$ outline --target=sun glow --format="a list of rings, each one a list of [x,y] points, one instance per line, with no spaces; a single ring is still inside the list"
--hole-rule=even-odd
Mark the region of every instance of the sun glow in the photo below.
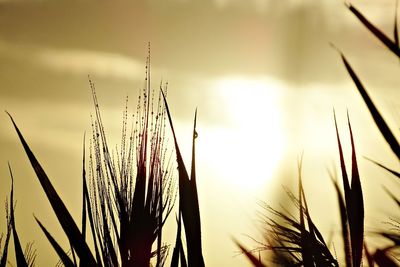
[[[210,159],[213,163],[215,169],[221,173],[221,177],[224,177],[241,188],[253,189],[257,190],[261,186],[267,184],[275,172],[285,149],[284,142],[284,135],[281,124],[281,112],[279,104],[280,94],[283,86],[275,82],[263,79],[250,79],[232,77],[222,79],[217,82],[216,87],[222,100],[220,109],[228,119],[229,123],[227,127],[216,129],[212,132],[213,138],[209,139],[209,150],[216,152],[211,154]]]

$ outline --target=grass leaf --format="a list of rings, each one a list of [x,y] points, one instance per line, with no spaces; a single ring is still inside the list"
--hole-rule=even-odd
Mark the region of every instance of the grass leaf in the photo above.
[[[351,4],[346,4],[347,8],[353,13],[366,28],[373,34],[391,51],[398,57],[400,57],[400,50],[399,46],[388,37],[380,30],[375,26],[356,8]]]
[[[350,120],[348,115],[348,125],[350,134],[352,151],[352,169],[351,192],[351,205],[346,206],[352,209],[348,212],[350,229],[351,230],[352,246],[353,258],[354,266],[360,266],[362,261],[364,236],[364,205],[363,196],[360,178],[358,168],[356,156],[356,152],[355,148],[354,141]]]
[[[82,262],[86,266],[97,266],[96,262],[90,250],[77,226],[72,217],[53,186],[50,181],[47,175],[34,155],[14,121],[10,114],[9,115],[11,120],[33,168],[42,187],[45,192],[48,199],[63,229]]]
[[[7,262],[8,254],[8,250],[9,242],[11,234],[11,219],[9,214],[8,213],[7,202],[6,204],[6,208],[7,230],[5,241],[3,248],[3,251],[0,260],[0,267],[5,267]]]
[[[19,267],[28,267],[20,242],[16,229],[15,223],[14,204],[13,193],[14,195],[13,184],[13,180],[14,182],[13,176],[10,165],[8,165],[12,183],[11,183],[10,204],[10,212],[11,224],[14,242],[15,254],[17,265]]]
[[[344,64],[350,76],[355,84],[365,103],[378,128],[395,155],[400,159],[400,146],[389,127],[378,110],[368,94],[365,88],[352,68],[342,53],[339,51],[341,55]]]
[[[47,230],[37,218],[35,216],[35,219],[46,236],[52,246],[60,258],[61,262],[63,263],[65,267],[75,267],[75,265],[64,250],[61,247],[58,243]]]
[[[197,192],[195,174],[194,163],[192,163],[192,180],[190,180],[178,145],[176,136],[167,102],[163,90],[162,93],[169,122],[173,135],[177,159],[179,180],[179,203],[181,210],[183,222],[185,227],[185,231],[187,243],[188,265],[192,267],[198,266],[200,267],[205,265],[202,253],[201,238],[200,216]],[[195,114],[193,136],[193,150],[195,146],[196,128],[196,116]],[[194,161],[194,154],[192,154],[192,158]]]
[[[332,180],[334,184],[339,204],[340,216],[341,220],[342,236],[344,247],[344,252],[346,265],[347,267],[351,267],[353,266],[352,262],[352,254],[350,232],[347,213],[345,202],[342,194],[339,188],[337,181]]]
[[[394,171],[394,170],[387,167],[382,164],[379,163],[371,159],[367,158],[366,159],[368,160],[380,167],[384,169],[389,172],[395,176],[400,179],[400,173],[396,171]]]
[[[251,262],[254,267],[268,267],[265,265],[256,257],[250,252],[241,245],[238,241],[234,240],[235,243],[246,256],[249,261]]]

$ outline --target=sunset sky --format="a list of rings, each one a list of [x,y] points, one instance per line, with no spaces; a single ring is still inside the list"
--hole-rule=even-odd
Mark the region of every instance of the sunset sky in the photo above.
[[[335,108],[346,155],[350,156],[346,112],[350,114],[358,154],[366,206],[366,230],[373,230],[381,225],[394,206],[382,189],[383,184],[389,187],[396,184],[388,175],[363,158],[369,157],[397,169],[398,162],[384,142],[344,67],[337,51],[331,47],[330,42],[343,51],[394,130],[400,126],[398,94],[399,81],[398,62],[354,17],[340,0],[233,0],[65,1],[26,1],[0,0],[0,110],[7,110],[13,117],[75,219],[80,221],[82,141],[84,132],[90,132],[90,115],[94,112],[88,80],[88,74],[95,83],[107,133],[113,145],[118,143],[125,97],[130,96],[130,111],[134,111],[136,100],[143,85],[148,41],[151,45],[152,82],[156,92],[161,81],[169,83],[168,100],[183,154],[189,164],[193,111],[198,107],[197,175],[202,224],[204,257],[207,266],[247,266],[247,260],[239,254],[231,238],[237,239],[250,248],[257,246],[247,235],[261,239],[257,214],[261,210],[257,201],[265,201],[277,208],[286,200],[283,186],[293,188],[297,182],[297,160],[303,153],[303,173],[305,188],[313,218],[327,236],[339,232],[334,191],[327,171],[339,170],[333,114]],[[58,260],[55,253],[34,220],[34,213],[67,248],[66,239],[38,182],[6,113],[0,115],[0,203],[8,196],[10,185],[7,161],[14,170],[17,227],[23,244],[34,240],[37,251],[37,266],[54,266]],[[393,29],[395,0],[353,0],[353,4],[391,37]],[[5,232],[5,210],[0,208],[0,232]],[[172,226],[169,243],[173,243],[175,230]],[[384,199],[388,204],[382,204],[376,199]]]

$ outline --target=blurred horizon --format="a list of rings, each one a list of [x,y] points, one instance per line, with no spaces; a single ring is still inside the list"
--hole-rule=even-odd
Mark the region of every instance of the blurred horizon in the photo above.
[[[383,193],[382,184],[389,186],[394,184],[387,175],[362,157],[376,159],[390,167],[398,163],[376,128],[362,100],[348,75],[336,50],[331,47],[331,42],[345,54],[392,128],[397,130],[400,124],[397,87],[400,77],[397,73],[398,61],[357,20],[345,7],[342,1],[257,0],[247,1],[234,0],[104,1],[25,1],[1,0],[0,8],[0,107],[12,115],[76,221],[80,221],[82,140],[84,132],[90,133],[90,116],[94,110],[87,76],[94,81],[108,136],[113,147],[118,144],[125,98],[129,96],[129,111],[133,113],[144,82],[147,44],[151,44],[152,85],[156,94],[160,84],[168,82],[168,100],[185,161],[189,163],[193,112],[198,107],[197,171],[205,263],[210,266],[251,266],[234,245],[232,238],[238,239],[249,248],[257,246],[247,235],[262,239],[257,213],[262,211],[257,202],[265,201],[275,208],[287,201],[284,188],[295,188],[297,184],[297,160],[303,155],[303,179],[312,217],[326,235],[339,232],[338,223],[331,211],[338,212],[328,171],[339,170],[333,115],[335,109],[346,158],[350,158],[347,111],[353,128],[366,204],[366,226],[369,231],[378,228],[393,207],[375,199],[391,200]],[[33,240],[37,249],[37,266],[55,265],[58,257],[51,247],[34,220],[32,213],[66,246],[67,242],[31,167],[7,115],[3,113],[0,117],[0,200],[9,195],[10,185],[7,162],[11,164],[14,172],[17,228],[23,245]],[[373,22],[391,36],[395,9],[395,0],[365,1],[351,1]],[[5,229],[5,209],[0,209],[0,233]],[[175,228],[171,229],[171,241],[172,245]]]

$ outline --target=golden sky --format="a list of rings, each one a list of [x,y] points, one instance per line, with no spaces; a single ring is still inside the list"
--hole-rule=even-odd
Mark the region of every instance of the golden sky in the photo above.
[[[349,111],[356,141],[367,208],[367,229],[380,226],[381,218],[390,207],[380,205],[376,200],[382,195],[381,184],[391,185],[393,181],[361,156],[369,156],[395,168],[397,163],[381,137],[343,66],[338,53],[328,45],[333,43],[344,52],[395,130],[400,125],[397,87],[399,83],[398,62],[346,9],[342,1],[320,0],[241,0],[95,1],[4,1],[0,2],[0,108],[11,113],[57,189],[76,219],[80,219],[81,185],[80,180],[83,132],[90,132],[90,118],[93,108],[87,75],[94,79],[108,134],[115,145],[118,141],[125,96],[129,94],[132,111],[143,84],[147,45],[151,41],[152,79],[155,90],[161,81],[169,81],[169,103],[184,154],[189,159],[192,116],[198,106],[198,183],[202,223],[204,255],[207,266],[247,266],[243,256],[236,256],[237,249],[230,238],[235,237],[251,247],[255,244],[244,235],[257,236],[257,200],[264,200],[277,207],[284,192],[282,185],[290,187],[296,182],[297,158],[304,152],[304,184],[315,220],[326,234],[337,230],[335,216],[326,216],[336,211],[333,191],[327,170],[337,166],[338,159],[332,111],[335,107],[344,144],[349,144],[345,112]],[[57,261],[56,256],[31,215],[39,217],[52,233],[60,232],[60,228],[17,138],[8,118],[4,112],[0,117],[0,200],[8,195],[10,182],[7,166],[9,160],[14,170],[17,205],[16,218],[22,244],[34,240],[38,252],[37,266],[53,266]],[[395,0],[365,1],[351,1],[389,35],[392,31]],[[331,209],[322,208],[321,200]],[[4,210],[0,208],[0,216],[4,217]],[[0,225],[4,229],[4,218]]]

